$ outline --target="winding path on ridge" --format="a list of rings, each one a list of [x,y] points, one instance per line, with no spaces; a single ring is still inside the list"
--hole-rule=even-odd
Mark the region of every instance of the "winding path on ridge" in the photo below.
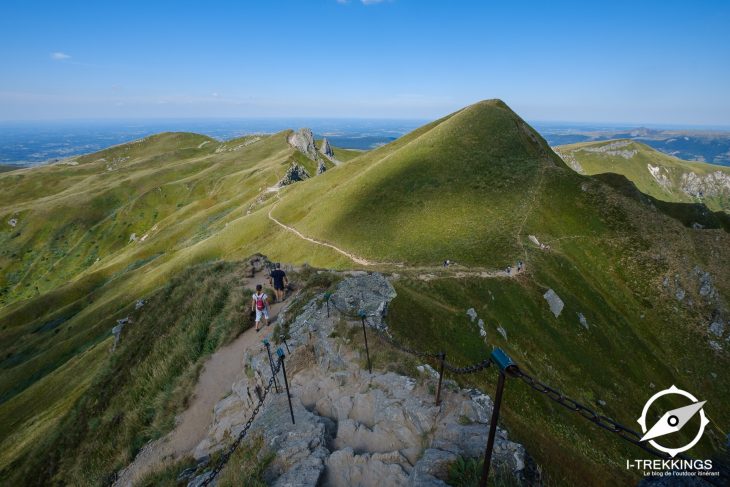
[[[420,266],[410,266],[400,263],[372,261],[355,255],[332,244],[309,237],[303,234],[295,228],[284,223],[273,216],[273,212],[281,199],[278,192],[280,188],[272,187],[267,191],[274,192],[278,201],[272,205],[268,212],[268,218],[273,222],[282,228],[294,234],[299,238],[314,244],[329,248],[345,256],[357,264],[372,267],[395,267],[399,270],[405,271],[422,272],[430,271],[430,273],[423,274],[418,274],[417,278],[421,280],[427,281],[444,277],[460,278],[471,277],[491,278],[498,277],[515,277],[517,273],[508,273],[503,270],[496,270],[484,268],[468,267],[457,265],[450,267]]]

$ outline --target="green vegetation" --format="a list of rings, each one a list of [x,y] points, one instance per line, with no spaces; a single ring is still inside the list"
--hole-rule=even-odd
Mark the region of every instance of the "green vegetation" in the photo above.
[[[680,203],[702,202],[713,211],[722,210],[730,212],[730,168],[706,163],[685,161],[663,153],[640,142],[629,140],[610,140],[606,141],[579,143],[558,147],[557,150],[571,167],[581,173],[590,175],[606,173],[613,173],[623,175],[635,184],[640,191],[659,200]]]
[[[695,202],[670,202],[640,193],[625,177],[612,174],[585,176],[570,170],[535,132],[500,101],[489,100],[470,106],[376,150],[354,154],[334,148],[343,163],[318,176],[273,193],[269,190],[300,155],[286,143],[287,132],[220,143],[196,134],[163,134],[77,158],[74,164],[55,164],[0,175],[0,483],[102,483],[129,461],[144,443],[169,431],[207,355],[250,325],[240,318],[243,292],[236,287],[240,267],[234,262],[260,251],[275,261],[312,266],[296,278],[313,292],[335,286],[335,275],[314,270],[359,267],[335,250],[304,240],[270,221],[268,213],[307,236],[381,263],[368,269],[400,273],[388,322],[396,335],[417,348],[446,352],[449,360],[461,366],[484,358],[494,345],[502,347],[528,371],[621,422],[632,426],[651,389],[677,384],[708,400],[711,429],[695,453],[718,454],[730,419],[728,356],[709,349],[707,326],[717,305],[700,295],[694,267],[710,272],[717,297],[730,298],[730,224],[725,213],[711,213]],[[621,463],[642,453],[527,389],[525,385],[510,380],[505,393],[504,424],[514,439],[524,444],[553,485],[575,484],[589,478],[601,486],[636,481]],[[516,278],[482,278],[435,269],[446,258],[479,271],[500,269],[524,259],[527,271]],[[373,366],[412,374],[413,364],[387,347],[373,347]],[[111,327],[127,314],[133,317],[115,354],[109,354]],[[561,316],[555,319],[542,296],[551,288],[566,302]],[[491,394],[496,376],[492,371],[466,379]],[[487,325],[486,343],[464,312],[473,306]],[[336,334],[354,348],[363,347],[361,334],[341,328]],[[675,280],[688,294],[681,302],[672,293]],[[146,306],[135,313],[135,300],[152,296]],[[551,246],[549,251],[533,245],[528,234]],[[588,329],[579,324],[578,312],[587,318]],[[430,272],[441,276],[427,281],[420,277]]]
[[[245,290],[236,284],[244,278],[244,265],[220,262],[194,267],[184,272],[151,297],[142,309],[131,313],[132,322],[124,328],[120,345],[114,353],[109,355],[109,340],[102,342],[92,349],[97,366],[88,370],[75,370],[82,377],[93,377],[84,393],[55,428],[39,432],[33,442],[25,442],[23,452],[2,451],[6,460],[23,456],[6,467],[3,477],[7,476],[11,485],[18,485],[23,478],[27,483],[42,484],[55,483],[93,485],[103,483],[115,472],[130,462],[145,443],[161,436],[173,428],[175,415],[184,409],[205,357],[252,325],[248,313],[244,313],[251,290]],[[9,427],[19,421],[32,425],[35,419],[15,398],[2,404],[4,439]],[[19,446],[14,442],[7,442],[4,447]]]

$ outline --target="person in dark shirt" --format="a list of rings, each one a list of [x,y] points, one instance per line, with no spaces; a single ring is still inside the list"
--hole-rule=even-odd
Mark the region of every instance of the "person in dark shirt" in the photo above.
[[[281,266],[278,262],[273,270],[270,275],[270,282],[272,283],[275,293],[277,301],[282,302],[284,299],[284,294],[285,286],[288,285],[288,280],[285,272],[281,270]]]

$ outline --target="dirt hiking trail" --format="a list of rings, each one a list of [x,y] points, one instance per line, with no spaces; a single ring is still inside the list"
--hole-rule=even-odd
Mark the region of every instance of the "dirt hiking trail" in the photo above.
[[[175,429],[163,437],[148,444],[141,450],[130,465],[122,471],[114,485],[122,487],[132,486],[153,470],[161,470],[167,465],[186,456],[190,456],[195,448],[205,437],[213,421],[213,408],[224,396],[230,393],[232,385],[244,371],[242,360],[246,350],[262,346],[260,341],[271,333],[275,322],[283,306],[292,299],[291,295],[282,303],[273,303],[270,308],[271,326],[262,328],[257,334],[252,326],[229,344],[222,347],[208,358],[203,367],[192,395],[188,408],[177,417]],[[267,271],[259,271],[254,277],[240,284],[253,290],[258,283],[268,287]],[[248,311],[249,301],[243,310]]]

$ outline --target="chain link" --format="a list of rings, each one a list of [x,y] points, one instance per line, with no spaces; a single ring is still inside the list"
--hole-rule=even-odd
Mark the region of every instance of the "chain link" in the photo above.
[[[463,367],[457,367],[445,361],[444,362],[444,368],[452,373],[459,375],[468,374],[472,374],[484,370],[488,368],[492,365],[493,361],[489,358],[482,361],[472,365]]]
[[[654,448],[647,443],[641,441],[642,435],[636,431],[623,425],[608,417],[599,413],[577,401],[564,395],[559,391],[536,379],[523,371],[518,366],[511,369],[510,373],[520,379],[533,389],[545,395],[552,400],[572,412],[576,412],[586,419],[592,422],[598,426],[610,432],[648,452],[663,459],[671,458],[669,455]],[[679,455],[680,458],[687,459],[691,459],[684,455]]]
[[[258,413],[263,405],[268,393],[274,384],[274,380],[281,367],[282,362],[281,358],[277,364],[273,374],[263,392],[261,399],[253,411],[242,430],[234,441],[221,456],[215,467],[211,470],[209,475],[200,485],[203,487],[209,486],[226,465],[233,453],[238,447],[245,437]]]

